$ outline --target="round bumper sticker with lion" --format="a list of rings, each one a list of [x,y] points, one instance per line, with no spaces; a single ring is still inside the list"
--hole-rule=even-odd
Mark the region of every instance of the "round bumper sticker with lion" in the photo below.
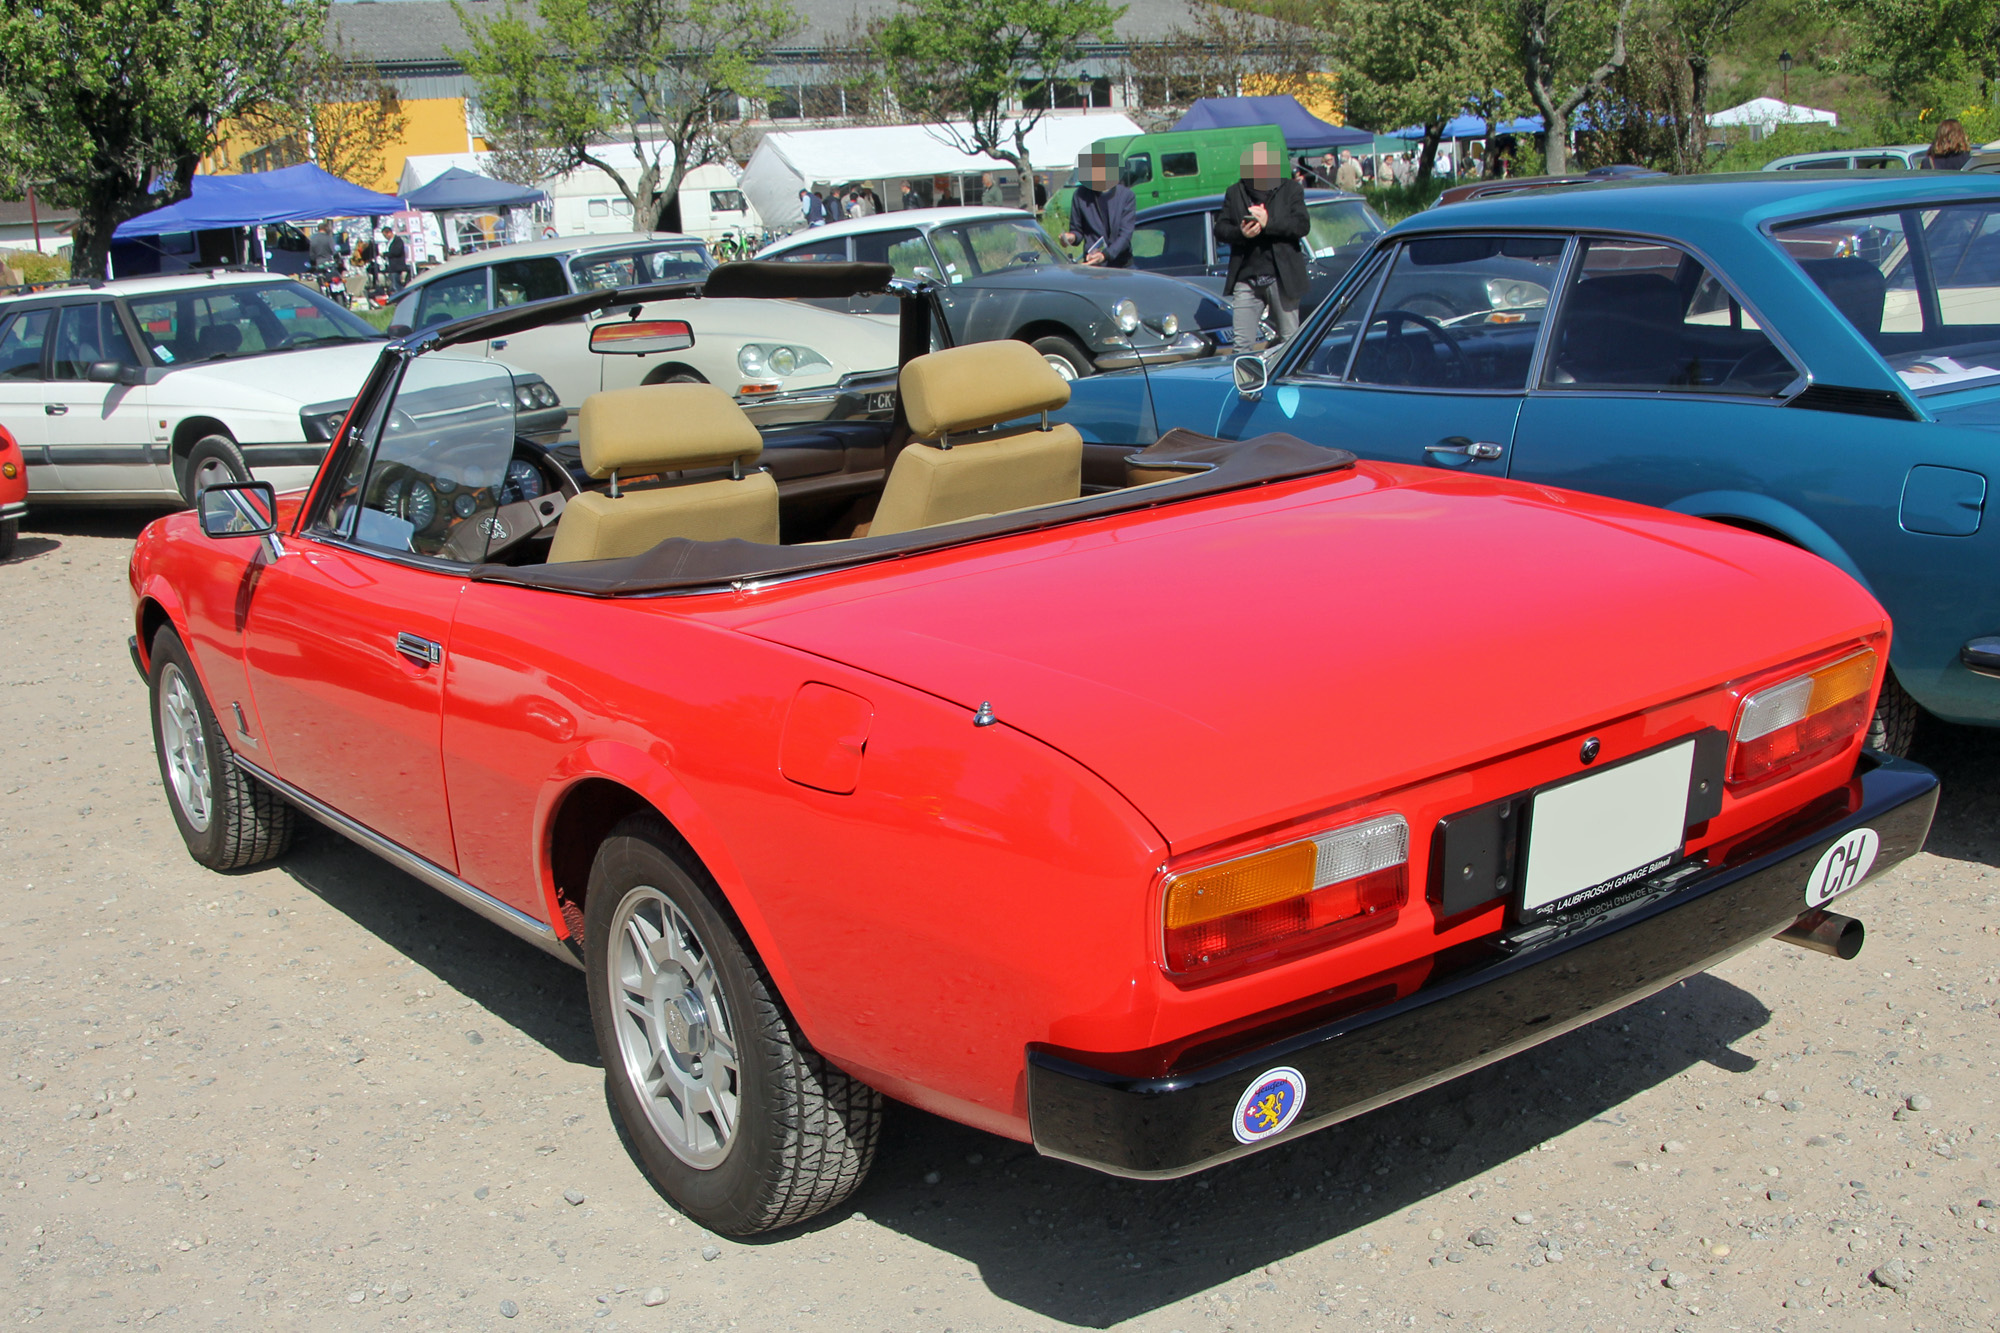
[[[1808,908],[1817,908],[1859,884],[1870,871],[1879,849],[1879,835],[1871,828],[1863,827],[1852,830],[1827,849],[1819,859],[1808,880],[1805,897]]]
[[[1253,1082],[1237,1103],[1232,1128],[1236,1139],[1245,1144],[1258,1143],[1280,1133],[1294,1122],[1303,1107],[1306,1091],[1304,1076],[1295,1068],[1281,1067],[1266,1072]]]

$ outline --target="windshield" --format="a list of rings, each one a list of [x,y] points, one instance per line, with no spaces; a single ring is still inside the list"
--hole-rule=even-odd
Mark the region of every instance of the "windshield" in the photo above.
[[[1777,230],[1777,239],[1852,326],[1880,352],[1906,385],[1920,394],[1958,389],[1977,383],[2000,383],[2000,202],[1978,202],[1939,208],[1916,208],[1800,224]]]
[[[1365,245],[1387,228],[1382,221],[1365,202],[1356,199],[1313,202],[1308,204],[1310,224],[1307,245],[1313,257],[1320,258]]]
[[[1015,267],[1041,267],[1066,263],[1040,225],[1027,217],[991,219],[964,224],[932,233],[941,255],[950,254],[969,258],[972,274],[982,274]]]
[[[638,249],[577,255],[569,261],[578,291],[610,289],[667,282],[700,280],[715,266],[701,243],[684,243]]]
[[[214,285],[129,299],[127,304],[154,357],[164,364],[219,360],[322,345],[383,340],[385,336],[354,315],[299,284],[287,281],[261,285]]]

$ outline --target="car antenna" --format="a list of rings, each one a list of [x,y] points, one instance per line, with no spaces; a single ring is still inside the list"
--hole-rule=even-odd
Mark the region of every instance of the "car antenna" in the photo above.
[[[1145,351],[1134,346],[1145,389],[1145,410],[1140,425],[1147,446],[1157,442],[1159,437],[1157,415]],[[1162,347],[1167,346],[1163,336]]]

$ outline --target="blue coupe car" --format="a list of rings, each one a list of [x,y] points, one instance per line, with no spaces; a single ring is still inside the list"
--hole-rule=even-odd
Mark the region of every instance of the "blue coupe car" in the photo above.
[[[1108,480],[1155,421],[1201,424],[1230,439],[1280,431],[1369,457],[1480,471],[1639,501],[1765,533],[1822,555],[1868,587],[1895,617],[1895,646],[1874,741],[1891,751],[1907,748],[1919,707],[1950,721],[2000,726],[2000,531],[1985,519],[1990,474],[2000,468],[2000,178],[1938,173],[1797,176],[1765,174],[1557,189],[1432,210],[1386,232],[1288,346],[1260,358],[1200,361],[1078,382],[1064,416],[1091,442],[1088,480]],[[1438,310],[1431,271],[1490,275],[1488,281],[1453,284],[1454,308]]]

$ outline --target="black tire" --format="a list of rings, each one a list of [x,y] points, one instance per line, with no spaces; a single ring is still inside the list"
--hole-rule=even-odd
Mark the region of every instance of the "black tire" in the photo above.
[[[835,1068],[807,1046],[698,859],[664,820],[649,812],[622,820],[599,848],[590,874],[585,916],[585,959],[591,1010],[611,1099],[647,1174],[688,1216],[721,1234],[750,1235],[796,1224],[841,1204],[860,1185],[873,1161],[882,1117],[881,1095]],[[638,966],[634,927],[649,943],[650,968]],[[733,1099],[734,1126],[724,1141],[720,1105]],[[678,1147],[655,1118],[677,1126]],[[657,1070],[657,1089],[639,1086]]]
[[[294,809],[274,792],[238,768],[182,641],[171,628],[162,628],[152,642],[149,693],[154,737],[162,782],[175,822],[193,860],[213,870],[233,870],[268,862],[288,848],[294,828]]]
[[[1913,745],[1922,709],[1900,685],[1892,670],[1885,673],[1878,701],[1878,707],[1871,721],[1866,742],[1869,747],[1900,757],[1907,757]]]
[[[18,542],[19,518],[0,520],[0,561],[12,558]]]
[[[708,383],[703,377],[694,371],[684,368],[665,374],[656,373],[646,379],[645,384]]]
[[[176,480],[184,500],[192,507],[199,490],[207,485],[222,481],[251,481],[250,470],[239,448],[228,435],[214,434],[200,438],[176,464]]]
[[[1088,377],[1096,371],[1088,355],[1069,338],[1061,335],[1049,335],[1032,341],[1031,345],[1049,361],[1052,367],[1062,374],[1062,368],[1057,362],[1066,362],[1070,368],[1070,373],[1063,376],[1066,380]]]

